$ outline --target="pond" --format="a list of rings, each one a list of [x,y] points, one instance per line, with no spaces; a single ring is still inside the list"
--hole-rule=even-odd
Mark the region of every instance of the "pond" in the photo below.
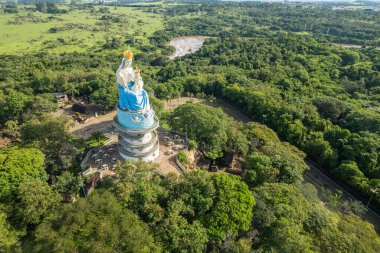
[[[187,36],[183,37],[180,37],[173,39],[168,44],[174,47],[175,47],[175,52],[168,58],[173,59],[177,57],[183,56],[187,54],[192,53],[198,50],[202,47],[205,40],[211,37],[203,36]]]

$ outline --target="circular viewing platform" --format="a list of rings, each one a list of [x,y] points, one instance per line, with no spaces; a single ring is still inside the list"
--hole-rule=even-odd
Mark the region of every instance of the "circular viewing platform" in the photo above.
[[[153,131],[157,129],[159,125],[159,121],[157,117],[155,116],[153,116],[153,125],[147,128],[143,129],[132,129],[123,127],[120,123],[117,114],[113,119],[114,125],[118,131],[125,133],[129,135],[135,136],[139,134],[143,134],[146,133]]]
[[[117,109],[117,117],[119,125],[120,125],[124,128],[136,130],[147,129],[151,127],[155,122],[155,117],[154,119],[155,113],[153,109],[137,111],[121,110],[118,106]]]

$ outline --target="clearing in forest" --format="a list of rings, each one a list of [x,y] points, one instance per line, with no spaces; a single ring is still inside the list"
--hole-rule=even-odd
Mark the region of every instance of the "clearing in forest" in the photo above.
[[[155,31],[162,28],[162,15],[152,12],[148,12],[146,8],[119,7],[109,7],[105,10],[98,6],[93,8],[68,10],[68,13],[60,14],[45,13],[34,11],[35,5],[28,5],[19,9],[19,14],[4,13],[0,15],[0,54],[25,54],[25,52],[34,52],[47,50],[51,53],[74,52],[82,52],[92,50],[96,50],[102,48],[106,41],[115,38],[123,44],[130,37],[139,39],[143,42]],[[64,6],[58,6],[59,8],[64,9]]]

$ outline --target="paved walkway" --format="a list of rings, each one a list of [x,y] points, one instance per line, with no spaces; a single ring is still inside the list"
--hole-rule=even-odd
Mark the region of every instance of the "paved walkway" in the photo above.
[[[160,153],[161,151],[160,157],[154,162],[159,164],[160,171],[165,174],[172,173],[179,175],[180,174],[180,170],[179,169],[175,163],[176,156],[178,152],[183,146],[183,145],[179,143],[177,142],[179,141],[174,138],[174,134],[159,127],[158,132],[160,144]],[[177,148],[174,148],[179,145],[181,147]]]
[[[92,135],[90,134],[97,131],[107,133],[105,132],[110,132],[110,129],[107,130],[107,128],[113,128],[113,118],[116,114],[116,110],[103,115],[101,115],[97,117],[92,116],[83,124],[76,122],[74,126],[70,130],[73,134],[79,137],[86,139]]]

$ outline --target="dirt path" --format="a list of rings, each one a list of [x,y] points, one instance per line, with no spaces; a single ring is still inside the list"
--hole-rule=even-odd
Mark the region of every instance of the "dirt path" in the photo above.
[[[169,102],[164,101],[164,109],[167,110],[172,110],[181,105],[187,103],[198,103],[206,101],[204,100],[206,99],[202,99],[193,97],[182,97],[178,99],[174,99],[167,101]]]
[[[70,131],[75,135],[82,138],[86,139],[92,135],[90,134],[97,131],[102,132],[106,131],[107,128],[113,128],[113,118],[116,114],[116,110],[115,110],[106,114],[95,117],[94,116],[90,117],[89,118],[84,124],[81,124],[77,122],[75,123],[74,127],[70,128]]]
[[[88,120],[83,124],[73,120],[73,116],[76,114],[71,109],[71,105],[67,105],[63,108],[51,114],[54,117],[61,117],[63,116],[68,118],[73,121],[73,125],[69,129],[70,132],[79,137],[85,139],[89,138],[93,132],[99,131],[104,133],[106,128],[113,128],[113,118],[116,114],[116,110],[107,113],[103,115],[95,116],[95,113],[97,110],[95,105],[86,105],[86,113],[81,115],[88,117]]]
[[[342,47],[345,48],[351,48],[358,49],[363,48],[364,45],[353,44],[337,43],[332,43],[336,46]],[[380,50],[380,47],[376,47],[377,50]]]

